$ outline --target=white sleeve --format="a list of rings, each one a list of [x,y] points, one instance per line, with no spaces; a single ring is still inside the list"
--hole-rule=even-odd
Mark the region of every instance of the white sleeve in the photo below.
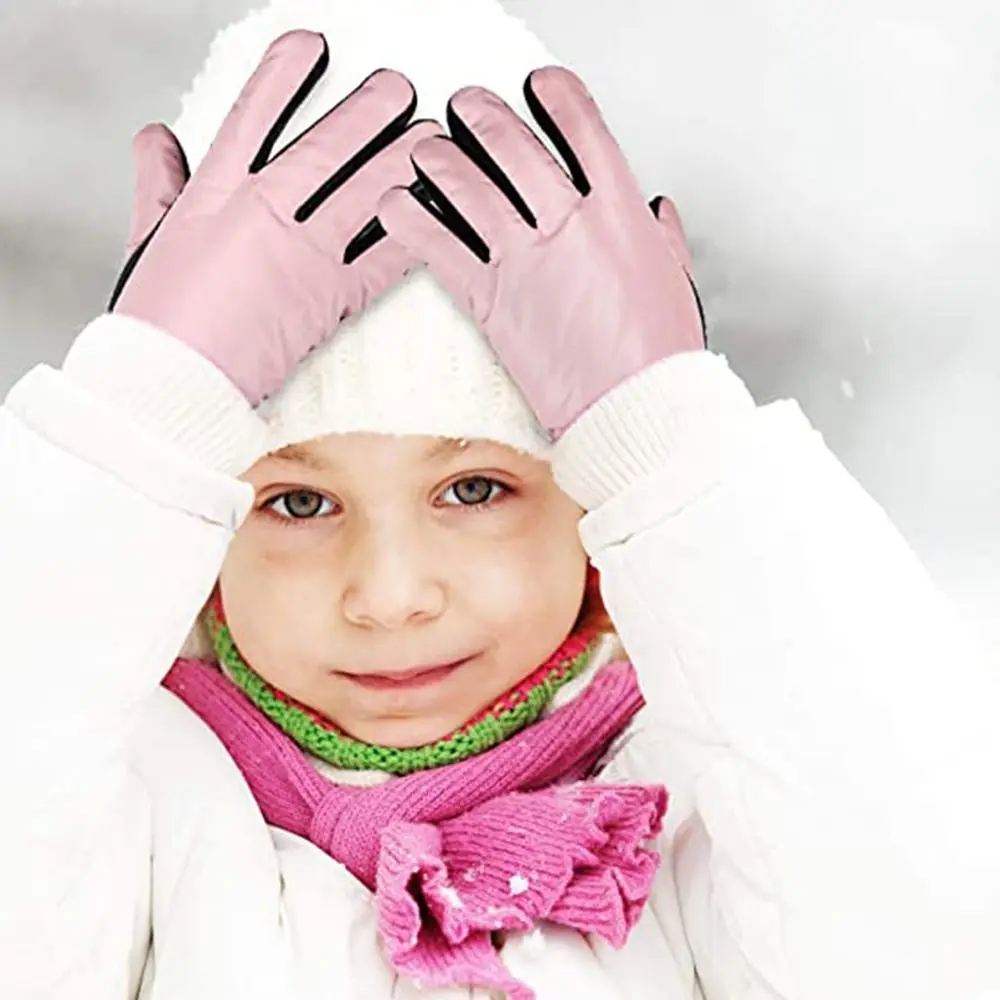
[[[236,389],[210,364],[154,329],[115,317],[103,317],[80,335],[62,371],[37,367],[14,387],[0,413],[0,454],[5,481],[0,496],[0,544],[6,581],[0,602],[0,791],[5,811],[0,836],[0,997],[124,999],[134,987],[148,939],[149,805],[127,759],[126,749],[140,709],[166,673],[215,580],[229,540],[248,509],[252,490],[234,477],[260,442],[258,422]]]
[[[673,357],[622,385],[581,418],[558,445],[554,471],[563,487],[592,512],[582,521],[582,538],[600,570],[607,607],[639,672],[662,752],[655,774],[692,806],[691,821],[677,834],[675,863],[691,947],[708,1000],[734,996],[791,1000],[985,1000],[1000,997],[1000,812],[994,792],[1000,764],[1000,679],[886,515],[835,459],[794,403],[785,401],[758,408],[722,358],[708,354]]]

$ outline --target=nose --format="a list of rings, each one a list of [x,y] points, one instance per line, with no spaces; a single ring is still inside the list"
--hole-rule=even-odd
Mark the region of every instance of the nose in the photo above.
[[[446,587],[439,571],[440,562],[419,540],[405,532],[367,531],[364,538],[356,539],[345,568],[346,573],[342,596],[343,617],[351,624],[369,629],[397,630],[407,625],[432,621],[441,615],[446,605]]]

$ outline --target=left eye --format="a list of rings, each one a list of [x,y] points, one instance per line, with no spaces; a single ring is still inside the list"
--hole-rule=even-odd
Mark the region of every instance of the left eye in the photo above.
[[[456,498],[452,501],[446,501],[447,505],[480,506],[488,504],[507,491],[507,487],[495,480],[488,477],[476,476],[459,480],[446,489],[442,495],[444,498],[450,495]]]
[[[311,491],[295,491],[279,495],[268,502],[266,506],[279,516],[289,520],[306,520],[315,518],[332,512],[333,505],[331,501],[319,494]],[[328,505],[330,509],[325,510],[323,505]]]

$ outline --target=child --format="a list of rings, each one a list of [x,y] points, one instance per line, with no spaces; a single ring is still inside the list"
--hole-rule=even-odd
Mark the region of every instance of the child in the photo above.
[[[986,998],[1000,995],[998,820],[986,787],[999,757],[996,684],[900,537],[788,401],[758,409],[723,359],[707,352],[684,239],[668,201],[647,207],[582,84],[563,69],[525,73],[552,60],[489,0],[407,4],[369,0],[360,6],[275,4],[222,36],[179,124],[188,158],[162,126],[141,132],[132,251],[109,312],[81,333],[60,372],[40,366],[14,387],[0,416],[0,450],[8,470],[1,545],[14,575],[5,606],[6,663],[0,782],[10,811],[0,834],[0,995],[6,997],[305,998],[536,997],[542,1000]],[[455,90],[445,124],[418,120],[408,79],[376,66],[400,66],[437,113]],[[199,611],[212,660],[175,657]],[[289,147],[285,126],[310,93],[311,130]],[[548,140],[568,172],[493,93],[494,89]],[[629,659],[601,628],[602,596]],[[237,85],[277,35],[228,116]],[[448,47],[417,44],[435,25]]]

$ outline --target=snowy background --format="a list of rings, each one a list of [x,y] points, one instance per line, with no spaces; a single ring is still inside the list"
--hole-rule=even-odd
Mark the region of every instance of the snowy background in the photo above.
[[[507,0],[507,8],[526,19],[557,56],[572,63],[591,84],[648,192],[665,191],[678,201],[690,231],[714,346],[728,354],[760,399],[794,394],[843,459],[894,517],[939,580],[992,639],[1000,640],[1000,242],[1000,8],[993,0],[840,0],[835,4],[790,0]],[[59,362],[75,330],[102,308],[118,268],[130,201],[130,135],[150,119],[172,120],[216,30],[251,7],[242,0],[0,0],[0,121],[6,152],[0,166],[0,390],[39,360]]]

